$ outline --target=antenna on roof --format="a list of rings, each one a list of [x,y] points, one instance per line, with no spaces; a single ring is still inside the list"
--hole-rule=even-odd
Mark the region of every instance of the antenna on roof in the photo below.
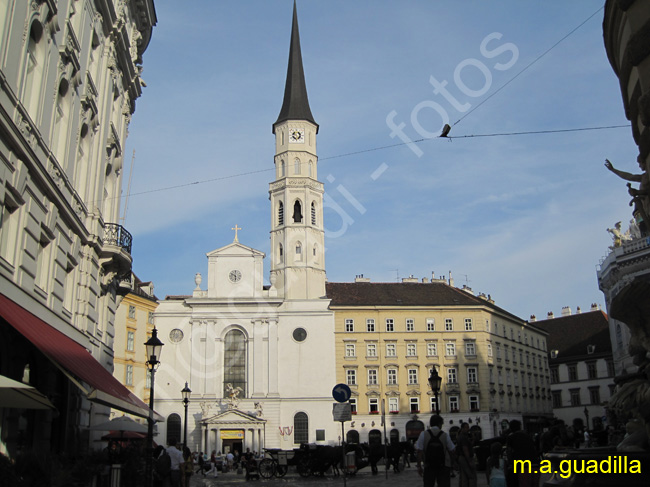
[[[127,189],[127,193],[125,201],[124,209],[122,218],[119,219],[123,222],[121,223],[125,223],[130,192],[133,171],[135,159],[135,148],[133,151],[130,169],[129,179]]]

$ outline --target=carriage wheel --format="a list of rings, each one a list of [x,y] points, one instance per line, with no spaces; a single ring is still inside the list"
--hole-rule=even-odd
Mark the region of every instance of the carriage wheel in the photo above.
[[[286,465],[276,465],[276,472],[275,472],[277,477],[282,477],[286,474],[288,470],[288,466]]]
[[[275,470],[275,460],[268,458],[264,458],[266,459],[261,460],[258,466],[258,470],[260,477],[265,479],[269,479],[274,476]]]
[[[309,460],[305,458],[300,460],[297,466],[297,470],[300,476],[303,477],[309,477],[312,473]]]

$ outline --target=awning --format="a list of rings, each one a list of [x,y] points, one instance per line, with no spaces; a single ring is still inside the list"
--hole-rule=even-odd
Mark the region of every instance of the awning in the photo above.
[[[77,386],[82,390],[89,400],[144,418],[148,418],[150,410],[146,404],[116,379],[82,346],[0,293],[0,315],[56,365]],[[158,421],[164,421],[163,417],[153,411],[153,420]]]

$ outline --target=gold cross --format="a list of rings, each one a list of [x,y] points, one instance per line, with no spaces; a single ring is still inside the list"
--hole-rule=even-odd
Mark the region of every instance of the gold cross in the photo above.
[[[243,228],[238,227],[237,223],[234,227],[230,229],[235,231],[235,235],[234,242],[238,242],[238,230],[240,230]]]

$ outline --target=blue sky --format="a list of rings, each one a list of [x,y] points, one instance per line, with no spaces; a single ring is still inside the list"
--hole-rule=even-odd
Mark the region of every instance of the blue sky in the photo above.
[[[632,217],[625,182],[607,171],[603,164],[606,157],[618,168],[635,173],[637,149],[624,113],[618,81],[607,60],[602,35],[603,2],[576,0],[569,2],[474,1],[298,0],[298,12],[305,74],[312,112],[321,129],[318,136],[319,173],[330,207],[325,213],[327,279],[345,283],[361,273],[375,282],[390,282],[411,275],[421,278],[452,273],[457,287],[467,284],[476,292],[489,293],[498,305],[523,318],[561,312],[563,305],[588,310],[591,303],[605,304],[597,285],[596,269],[612,241],[605,229]],[[132,150],[136,151],[125,226],[133,235],[134,272],[143,280],[153,280],[157,297],[192,293],[195,272],[207,273],[207,252],[231,243],[238,223],[240,242],[267,253],[265,271],[268,280],[270,213],[268,190],[273,174],[274,138],[270,129],[281,108],[287,64],[292,10],[292,0],[190,1],[156,0],[158,22],[144,60],[144,94],[137,102],[126,145],[122,209],[125,202]],[[452,126],[450,140],[435,137],[409,146],[392,134],[386,118],[391,118],[412,141],[438,134],[446,116]],[[470,136],[622,125],[626,128],[541,134],[480,137]]]

